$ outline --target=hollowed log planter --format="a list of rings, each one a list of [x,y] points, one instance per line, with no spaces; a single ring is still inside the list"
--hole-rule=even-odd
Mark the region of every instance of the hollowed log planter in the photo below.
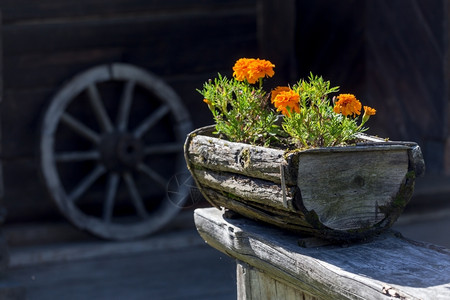
[[[420,148],[417,144],[408,142],[386,142],[382,139],[361,135],[361,142],[353,146],[341,147],[318,148],[301,151],[287,151],[232,142],[212,136],[213,126],[196,129],[188,135],[185,145],[185,157],[190,171],[204,197],[213,205],[219,208],[224,207],[246,217],[262,221],[289,230],[334,240],[354,240],[366,238],[390,227],[397,219],[412,196],[415,178],[424,172],[424,164]]]

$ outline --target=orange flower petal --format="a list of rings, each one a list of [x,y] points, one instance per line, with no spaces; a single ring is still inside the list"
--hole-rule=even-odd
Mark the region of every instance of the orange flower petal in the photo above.
[[[361,111],[361,102],[358,100],[356,98],[353,94],[341,94],[337,97],[338,100],[335,104],[334,108],[333,109],[335,113],[340,113],[345,116],[354,115],[352,116],[359,115],[360,115]]]
[[[368,106],[364,106],[363,109],[364,107],[364,114],[367,115],[371,116],[376,114],[376,110]]]
[[[277,111],[280,111],[283,115],[287,116],[291,116],[290,115],[289,111],[299,113],[300,109],[299,104],[300,98],[299,94],[294,91],[290,89],[286,90],[288,91],[279,89],[277,93],[273,99],[272,102],[277,109]]]
[[[276,87],[273,91],[272,89],[271,96],[271,102],[273,103],[275,98],[280,92],[284,92],[292,90],[289,87],[285,86],[280,86]]]
[[[275,74],[273,68],[276,66],[268,60],[255,59],[251,58],[242,58],[235,62],[233,69],[233,75],[238,81],[242,81],[247,80],[249,84],[253,84],[261,78],[267,77],[271,77]]]

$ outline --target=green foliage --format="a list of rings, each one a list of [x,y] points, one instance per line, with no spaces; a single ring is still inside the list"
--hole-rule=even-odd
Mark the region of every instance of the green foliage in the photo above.
[[[349,116],[345,116],[334,112],[332,100],[328,96],[338,91],[338,87],[331,87],[329,81],[324,81],[322,77],[311,75],[307,80],[301,80],[291,88],[300,95],[299,112],[290,111],[289,116],[285,116],[282,124],[283,130],[292,137],[294,143],[300,148],[323,147],[335,146],[343,144],[353,138],[357,132],[361,132],[366,130],[357,124],[357,119]]]
[[[229,79],[218,74],[218,77],[205,83],[202,90],[199,90],[213,115],[215,122],[216,134],[226,138],[231,141],[266,146],[277,146],[285,148],[304,148],[337,146],[351,143],[355,138],[356,134],[367,130],[363,126],[370,117],[376,113],[375,109],[364,105],[364,114],[358,126],[358,119],[361,114],[362,103],[352,94],[340,94],[335,98],[330,99],[332,93],[338,92],[338,87],[331,87],[330,82],[325,80],[321,77],[311,74],[307,80],[300,79],[293,87],[278,87],[271,92],[271,97],[262,88],[263,79],[274,75],[273,69],[275,65],[266,60],[242,58],[237,61],[233,68],[233,78]],[[275,112],[275,108],[284,115],[280,116]]]
[[[216,133],[224,135],[231,141],[268,146],[271,142],[275,141],[277,136],[280,132],[280,127],[275,124],[278,118],[276,113],[269,106],[270,102],[269,97],[261,87],[258,88],[243,81],[237,81],[235,78],[229,79],[218,74],[218,77],[214,81],[210,80],[204,84],[203,89],[198,91],[203,97],[213,115],[215,122]]]

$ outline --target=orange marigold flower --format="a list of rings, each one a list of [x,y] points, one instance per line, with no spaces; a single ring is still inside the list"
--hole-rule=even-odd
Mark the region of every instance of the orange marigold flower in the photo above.
[[[242,81],[247,80],[249,84],[253,84],[261,78],[267,77],[271,77],[275,74],[273,68],[276,66],[268,60],[255,59],[251,58],[242,58],[235,62],[233,69],[233,75],[238,81]]]
[[[238,81],[242,81],[245,80],[248,72],[248,67],[250,63],[251,59],[243,58],[242,58],[237,61],[236,62],[233,68],[233,75]]]
[[[272,89],[271,96],[271,102],[274,103],[274,101],[275,97],[281,92],[288,91],[292,90],[289,87],[285,86],[280,86],[276,87],[273,91]]]
[[[290,117],[290,112],[294,112],[299,113],[300,111],[299,103],[300,99],[300,95],[294,91],[290,89],[287,90],[279,91],[273,99],[272,102],[277,109],[277,111],[279,111],[284,115]]]
[[[335,103],[334,110],[335,113],[340,113],[345,116],[354,115],[352,116],[359,115],[360,115],[361,111],[361,102],[358,100],[356,98],[353,94],[339,94],[341,95],[337,96],[338,101]]]
[[[371,116],[376,114],[376,110],[368,106],[364,106],[363,109],[364,107],[364,115],[366,115]]]
[[[371,116],[376,114],[376,110],[368,106],[364,106],[363,109],[364,107],[364,113],[362,122],[365,123],[370,117]]]

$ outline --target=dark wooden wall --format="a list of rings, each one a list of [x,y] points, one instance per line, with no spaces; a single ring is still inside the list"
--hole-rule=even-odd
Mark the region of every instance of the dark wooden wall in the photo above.
[[[297,0],[297,14],[295,48],[299,76],[305,78],[311,73],[322,76],[333,84],[341,87],[341,92],[353,92],[358,96],[364,91],[365,74],[366,70],[365,65],[365,1],[357,0],[318,0],[313,3],[309,1]]]
[[[320,74],[342,88],[340,92],[353,93],[364,103],[377,109],[377,115],[368,122],[370,129],[369,133],[396,140],[408,140],[417,142],[421,146],[426,164],[426,176],[417,180],[416,191],[412,204],[423,208],[447,205],[450,191],[450,115],[449,73],[450,3],[445,0],[323,0],[311,1],[297,0],[295,50],[299,75],[304,78],[311,71],[316,74]]]
[[[1,224],[5,221],[6,215],[6,210],[3,203],[4,193],[3,169],[3,164],[1,160],[0,161],[0,224]],[[1,105],[3,98],[3,65],[2,44],[2,36],[1,32],[2,26],[2,20],[1,11],[0,13],[0,111],[1,109]],[[0,120],[0,158],[2,154],[2,127],[1,118]],[[0,230],[0,234],[1,236],[1,232]]]
[[[448,59],[449,17],[448,0],[381,0],[377,1],[343,0],[319,0],[314,2],[299,0],[297,4],[296,50],[299,74],[304,78],[310,71],[322,75],[336,85],[341,86],[341,92],[353,92],[365,103],[377,109],[377,115],[369,121],[370,132],[394,140],[410,140],[418,142],[422,147],[427,165],[427,174],[450,174],[449,131],[449,64]]]
[[[448,71],[448,49],[447,40],[449,36],[447,1],[441,0],[426,1],[422,0],[409,1],[401,0],[389,1],[367,1],[366,49],[367,73],[367,95],[374,105],[381,100],[380,113],[375,124],[381,133],[394,139],[409,139],[419,142],[423,149],[427,166],[427,171],[431,174],[450,173],[449,166],[445,166],[445,143],[449,136],[448,125],[449,84]]]
[[[77,73],[99,64],[114,62],[130,63],[144,68],[161,77],[176,90],[191,113],[195,127],[211,123],[211,117],[195,89],[201,87],[204,81],[220,72],[231,75],[231,67],[236,59],[243,56],[256,56],[258,47],[257,34],[257,0],[168,0],[162,1],[130,0],[63,0],[0,0],[0,6],[3,16],[4,100],[1,107],[2,133],[2,155],[5,191],[4,200],[8,213],[8,222],[48,219],[58,214],[39,180],[38,145],[41,118],[51,98],[59,87]]]
[[[416,141],[422,146],[427,166],[427,177],[441,178],[444,186],[450,174],[449,69],[448,51],[450,6],[446,0],[290,0],[286,1],[264,0],[185,0],[148,1],[144,0],[64,0],[0,0],[3,17],[3,58],[4,96],[1,104],[2,140],[2,155],[5,191],[4,202],[9,212],[9,221],[41,220],[58,214],[38,179],[39,168],[37,163],[40,119],[56,90],[75,74],[95,65],[117,61],[138,65],[161,77],[178,92],[191,113],[195,127],[211,123],[210,115],[195,89],[200,88],[206,79],[214,77],[218,72],[231,75],[230,67],[238,57],[258,56],[272,60],[277,66],[277,83],[292,82],[308,75],[310,71],[323,76],[341,87],[341,92],[354,92],[363,103],[375,107],[379,113],[369,121],[370,133],[393,139]]]

